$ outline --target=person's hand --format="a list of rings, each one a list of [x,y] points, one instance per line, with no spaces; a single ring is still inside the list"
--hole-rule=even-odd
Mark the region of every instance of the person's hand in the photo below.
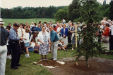
[[[23,40],[23,37],[21,37],[20,40]]]
[[[25,40],[26,40],[28,39],[22,38]]]
[[[64,38],[67,36],[63,35]]]

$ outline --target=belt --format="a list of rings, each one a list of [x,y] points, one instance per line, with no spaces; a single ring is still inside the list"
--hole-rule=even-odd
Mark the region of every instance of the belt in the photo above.
[[[19,40],[9,40],[9,44],[19,44]]]

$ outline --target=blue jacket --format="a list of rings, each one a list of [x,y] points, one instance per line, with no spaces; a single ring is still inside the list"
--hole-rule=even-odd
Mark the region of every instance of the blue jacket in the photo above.
[[[61,36],[66,35],[64,36],[68,36],[68,28],[65,28],[65,32],[64,33],[64,28],[62,28],[61,31]]]
[[[55,42],[59,40],[57,33],[53,30],[50,32],[50,38],[51,42]]]

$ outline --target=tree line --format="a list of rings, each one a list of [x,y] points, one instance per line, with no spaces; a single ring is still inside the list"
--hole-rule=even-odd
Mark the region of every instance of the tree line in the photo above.
[[[56,20],[60,20],[64,19],[68,20],[75,21],[83,22],[84,20],[85,17],[86,19],[88,14],[85,12],[87,12],[86,7],[83,6],[87,4],[88,3],[83,0],[73,0],[72,4],[71,4],[67,7],[65,7],[61,9],[58,10],[55,15]],[[98,2],[96,1],[98,0],[94,0],[94,6],[91,8],[90,9],[94,11],[91,12],[91,14],[96,14],[95,17],[97,16],[99,17],[95,19],[96,21],[96,22],[101,20],[103,17],[107,17],[111,19],[113,19],[113,2],[112,0],[110,4],[105,4],[103,1],[103,4],[101,4]],[[96,9],[94,10],[92,9]]]
[[[54,18],[54,14],[56,13],[58,9],[64,8],[64,6],[57,7],[51,6],[49,7],[27,7],[23,8],[21,7],[17,7],[10,9],[5,8],[1,8],[1,13],[3,18]]]

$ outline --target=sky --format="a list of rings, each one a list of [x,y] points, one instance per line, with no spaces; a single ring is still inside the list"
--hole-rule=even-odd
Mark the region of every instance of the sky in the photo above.
[[[12,8],[20,6],[23,7],[42,7],[55,6],[67,6],[72,3],[73,0],[0,0],[0,7],[5,8]],[[104,0],[97,0],[98,2],[103,3]],[[106,0],[108,4],[110,1],[110,0]]]

